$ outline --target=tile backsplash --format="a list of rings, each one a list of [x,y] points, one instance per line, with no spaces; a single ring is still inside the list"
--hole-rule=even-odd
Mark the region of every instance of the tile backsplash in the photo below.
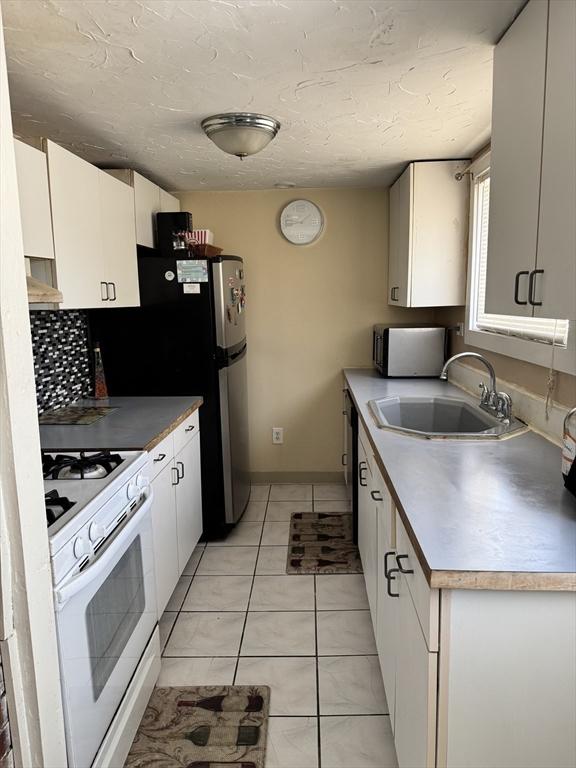
[[[38,412],[41,413],[51,408],[67,405],[79,398],[89,396],[92,392],[90,354],[88,338],[88,325],[86,313],[79,310],[38,310],[30,312],[31,329]]]

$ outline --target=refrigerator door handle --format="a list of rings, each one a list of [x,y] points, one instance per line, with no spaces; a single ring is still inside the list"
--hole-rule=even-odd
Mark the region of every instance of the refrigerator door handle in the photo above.
[[[241,350],[231,355],[230,355],[229,359],[231,362],[235,361],[239,359],[245,355],[247,350],[247,345],[245,344]]]

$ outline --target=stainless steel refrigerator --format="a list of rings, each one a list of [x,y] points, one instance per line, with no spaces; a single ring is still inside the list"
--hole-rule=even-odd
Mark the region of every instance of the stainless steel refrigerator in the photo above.
[[[90,311],[91,338],[100,344],[110,395],[201,395],[205,400],[200,412],[204,533],[208,539],[220,538],[238,521],[247,504],[250,490],[249,471],[248,400],[247,395],[246,280],[243,261],[238,256],[225,255],[208,259],[181,258],[181,254],[163,255],[154,250],[139,247],[138,256],[141,308]]]

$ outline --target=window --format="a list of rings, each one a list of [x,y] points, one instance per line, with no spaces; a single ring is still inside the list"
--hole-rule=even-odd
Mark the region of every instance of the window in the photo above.
[[[470,330],[502,335],[562,347],[567,347],[569,324],[569,320],[489,314],[484,311],[485,303],[487,256],[490,191],[490,168],[485,163],[483,168],[473,178],[473,196],[471,210],[471,252],[472,266],[470,274],[471,283],[469,320]]]

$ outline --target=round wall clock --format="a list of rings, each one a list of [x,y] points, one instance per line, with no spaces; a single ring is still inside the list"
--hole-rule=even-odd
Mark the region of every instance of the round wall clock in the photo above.
[[[309,200],[300,199],[293,201],[284,207],[281,213],[280,220],[280,227],[283,235],[290,243],[298,245],[305,245],[314,242],[320,235],[323,229],[324,223],[323,215],[319,207]]]

